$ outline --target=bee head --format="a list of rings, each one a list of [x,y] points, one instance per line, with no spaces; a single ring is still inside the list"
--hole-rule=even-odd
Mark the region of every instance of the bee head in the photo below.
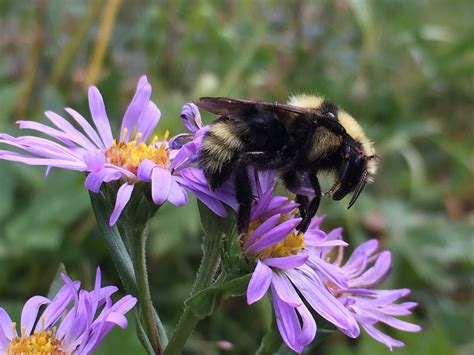
[[[343,168],[341,168],[340,174],[337,179],[334,187],[335,191],[332,195],[333,200],[340,200],[353,191],[353,194],[348,207],[349,209],[355,203],[365,186],[367,182],[371,182],[374,174],[376,165],[380,158],[376,155],[367,156],[363,154],[351,154],[349,157]]]

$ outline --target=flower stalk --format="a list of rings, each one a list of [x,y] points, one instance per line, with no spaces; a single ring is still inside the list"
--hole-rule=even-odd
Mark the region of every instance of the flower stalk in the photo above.
[[[220,263],[220,253],[223,230],[219,222],[219,218],[216,216],[206,207],[202,203],[198,202],[202,227],[204,231],[203,251],[203,255],[199,269],[191,291],[190,298],[200,291],[212,285],[216,271]],[[188,304],[186,304],[184,310],[169,342],[164,352],[165,355],[170,355],[181,354],[186,342],[201,318],[196,315]]]

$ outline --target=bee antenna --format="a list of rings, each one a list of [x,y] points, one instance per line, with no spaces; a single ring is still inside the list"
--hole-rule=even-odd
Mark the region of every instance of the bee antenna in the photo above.
[[[366,170],[365,170],[360,180],[349,203],[348,208],[349,209],[352,207],[357,200],[360,194],[364,188],[367,182],[368,171]]]

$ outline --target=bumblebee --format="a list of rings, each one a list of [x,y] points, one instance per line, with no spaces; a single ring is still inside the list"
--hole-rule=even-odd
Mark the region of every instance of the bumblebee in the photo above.
[[[299,204],[299,210],[302,220],[297,229],[302,232],[306,231],[312,218],[317,211],[323,195],[331,195],[333,200],[340,200],[353,191],[348,209],[355,203],[367,182],[372,182],[377,169],[379,158],[376,154],[372,143],[354,118],[330,102],[319,96],[300,95],[291,97],[287,105],[283,104],[218,97],[201,97],[196,105],[202,109],[219,116],[211,125],[204,137],[199,153],[199,163],[212,190],[216,189],[231,177],[235,180],[236,199],[239,205],[238,216],[238,228],[240,233],[247,232],[250,221],[250,212],[252,200],[252,190],[247,167],[252,165],[256,171],[276,170],[284,184],[290,191],[296,193],[296,200]],[[317,175],[326,172],[335,174],[335,182],[329,191],[323,194],[318,179]],[[305,187],[309,187],[314,196],[310,202]]]

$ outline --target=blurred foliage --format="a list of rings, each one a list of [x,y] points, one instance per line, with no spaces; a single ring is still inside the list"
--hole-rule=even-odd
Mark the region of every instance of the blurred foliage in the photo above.
[[[51,0],[23,1],[1,0],[0,11],[0,132],[18,133],[13,123],[21,117],[45,122],[42,112],[47,109],[61,113],[66,105],[88,115],[86,88],[89,82],[99,86],[116,129],[139,76],[146,72],[154,88],[153,98],[163,112],[158,134],[169,128],[175,134],[184,129],[178,115],[183,104],[205,94],[285,101],[288,95],[301,92],[321,93],[356,116],[373,139],[382,158],[379,176],[349,212],[344,204],[324,201],[320,210],[328,216],[324,227],[345,226],[345,236],[354,244],[375,236],[394,254],[394,268],[386,287],[413,289],[411,297],[420,304],[413,319],[424,327],[423,334],[390,333],[408,343],[400,354],[472,354],[473,314],[474,219],[473,150],[474,127],[472,123],[474,68],[474,6],[471,1],[409,0],[263,1],[179,1]],[[56,170],[45,180],[42,169],[0,161],[0,304],[15,313],[30,295],[46,294],[61,261],[73,277],[90,280],[98,264],[111,284],[119,282],[93,219],[82,175]],[[163,207],[154,222],[149,261],[154,301],[169,329],[176,323],[201,257],[199,219],[194,200],[183,208]],[[215,316],[200,323],[186,350],[188,354],[254,353],[272,316],[268,301],[249,306],[240,298],[224,302]],[[322,354],[377,354],[389,351],[365,335],[355,342],[335,333],[323,345]],[[141,353],[132,324],[126,332],[116,329],[96,353]]]

